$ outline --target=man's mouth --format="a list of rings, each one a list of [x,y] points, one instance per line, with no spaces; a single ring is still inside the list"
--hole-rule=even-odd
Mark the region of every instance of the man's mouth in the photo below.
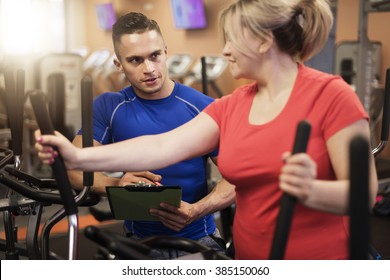
[[[157,80],[157,78],[148,78],[150,79],[145,79],[144,82],[147,83],[151,83]]]

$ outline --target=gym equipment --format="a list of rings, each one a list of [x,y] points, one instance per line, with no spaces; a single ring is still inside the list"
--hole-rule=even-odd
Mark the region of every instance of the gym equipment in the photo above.
[[[5,171],[0,171],[0,183],[31,199],[42,208],[42,206],[48,206],[52,204],[63,204],[63,200],[57,189],[58,185],[52,180],[47,180],[39,179],[10,167],[6,167]],[[59,259],[60,257],[49,251],[49,234],[54,225],[69,213],[66,207],[61,209],[48,219],[44,225],[41,232],[41,246],[39,246],[37,240],[39,224],[41,216],[41,212],[35,215],[37,217],[34,224],[29,223],[28,232],[26,240],[28,253],[24,254],[31,259],[47,259],[52,258]],[[85,138],[83,141],[83,146],[88,146],[92,145],[92,106],[92,86],[90,78],[86,77],[81,81],[83,113],[83,134]],[[101,198],[97,195],[90,195],[89,192],[93,182],[93,173],[84,173],[84,188],[74,199],[77,206],[91,206],[97,204]],[[75,244],[77,241],[76,237],[70,236],[69,257],[72,259],[76,257],[76,253]],[[41,91],[31,93],[32,103],[35,108],[38,102],[43,102],[44,97]],[[69,230],[73,232],[74,227]],[[45,106],[43,103],[39,106]]]
[[[15,168],[19,169],[21,168],[22,146],[23,119],[25,74],[23,70],[18,70],[16,74],[16,81],[12,70],[5,69],[4,73],[5,89],[5,100],[7,111],[8,124],[11,130],[11,144],[14,163]],[[22,203],[20,198],[16,198],[16,204],[15,201],[14,195],[11,189],[7,189],[6,195],[5,199],[9,199],[11,202],[7,210],[7,202],[4,206],[3,216],[6,240],[6,259],[19,259],[19,254],[15,245],[17,241],[17,229],[15,226],[15,219],[10,210],[17,211],[14,207],[18,208],[18,203],[21,203],[22,210],[21,213],[25,214],[29,213],[26,207],[32,207],[31,202],[26,204]]]
[[[81,56],[71,53],[64,53],[60,54],[49,54],[44,56],[37,61],[35,69],[36,88],[41,90],[48,95],[50,91],[51,99],[59,100],[63,99],[65,104],[61,105],[64,109],[64,123],[68,130],[70,130],[72,135],[74,135],[74,130],[81,127],[81,116],[80,93],[80,81],[83,76],[83,59]],[[63,83],[64,87],[64,91],[51,91],[51,82],[49,85],[49,77],[54,74],[62,74],[64,79]],[[52,95],[58,95],[55,97]]]
[[[54,159],[54,162],[51,166],[53,170],[64,205],[65,211],[68,217],[69,241],[69,259],[77,259],[77,249],[78,227],[77,207],[73,197],[72,189],[67,174],[66,168],[60,155]],[[54,134],[54,130],[52,124],[49,122],[50,118],[48,110],[43,108],[45,103],[43,93],[39,91],[36,91],[29,96],[33,107],[37,122],[42,133],[45,134]]]
[[[283,192],[281,200],[281,206],[280,211],[278,215],[276,227],[273,241],[269,258],[272,260],[279,260],[283,259],[292,220],[294,209],[296,202],[296,198]],[[307,152],[306,151],[311,129],[311,125],[306,121],[301,121],[298,125],[296,135],[295,142],[293,147],[292,154],[301,153]]]
[[[93,101],[92,84],[92,80],[87,75],[81,80],[82,114],[82,137],[83,135],[82,143],[83,147],[93,147]],[[83,184],[86,188],[90,189],[93,185],[94,181],[94,172],[83,172]]]
[[[369,145],[367,140],[361,136],[357,136],[351,141],[350,148],[350,196],[349,201],[350,223],[350,259],[356,260],[361,259],[369,259],[369,215],[370,217],[369,208]]]
[[[58,191],[58,187],[56,181],[51,179],[40,179],[11,167],[7,166],[0,173],[0,186],[9,188],[20,194],[19,196],[22,201],[33,203],[35,206],[34,211],[28,211],[29,217],[27,228],[26,241],[26,247],[22,244],[18,244],[18,250],[22,251],[20,255],[33,259],[61,259],[62,257],[57,255],[50,251],[49,246],[49,238],[50,232],[55,224],[65,217],[63,209],[61,209],[46,221],[42,228],[40,236],[40,246],[38,232],[40,224],[43,207],[48,207],[54,204],[63,205],[62,198]],[[86,193],[82,191],[75,196],[75,201],[78,206],[89,206],[94,205],[99,202],[99,196],[90,195],[86,198]]]
[[[374,129],[382,108],[383,96],[383,90],[379,87],[379,82],[381,79],[381,55],[382,47],[380,42],[370,42],[372,52],[370,61],[373,69],[373,75],[369,85],[370,94],[363,99],[359,96],[362,102],[370,116],[372,127]],[[357,92],[357,85],[359,77],[358,62],[359,42],[355,41],[346,41],[338,44],[335,53],[335,66],[334,73],[339,75]]]
[[[223,95],[222,91],[220,90],[215,81],[224,71],[228,65],[228,61],[224,57],[220,56],[205,56],[204,63],[207,67],[202,67],[202,61],[197,62],[189,73],[184,79],[183,83],[188,86],[191,86],[194,82],[202,82],[202,68],[206,68],[207,78],[208,83],[216,93],[218,97],[222,97]]]
[[[92,78],[94,87],[94,95],[98,95],[105,92],[113,92],[118,91],[125,87],[129,84],[126,77],[122,71],[118,71],[113,61],[116,57],[116,54],[111,54],[107,60],[102,64],[90,70],[89,76]]]
[[[379,190],[379,195],[383,196],[375,205],[373,210],[375,214],[382,215],[390,215],[390,196],[387,190],[388,188],[388,182],[390,166],[389,161],[385,159],[380,158],[376,158],[377,173],[380,185]],[[384,93],[385,96],[383,106],[383,113],[381,133],[381,139],[379,144],[374,150],[374,155],[377,156],[385,147],[387,143],[390,123],[389,124],[390,118],[390,68],[388,68],[386,72],[386,77]]]
[[[69,259],[76,259],[77,257],[78,220],[78,211],[76,202],[73,197],[73,192],[67,174],[67,170],[60,156],[55,159],[52,167],[64,206],[64,211],[68,218],[69,242]],[[83,135],[83,146],[92,146],[92,110],[91,106],[92,98],[92,83],[90,78],[84,78],[81,83],[83,110]],[[45,102],[43,94],[41,91],[36,91],[30,95],[30,98],[39,127],[43,134],[53,134],[54,130],[50,121],[50,117],[47,109],[45,106]],[[80,197],[85,198],[90,193],[90,188],[93,184],[93,173],[89,172],[90,173],[84,173],[83,180],[84,188]],[[55,215],[54,220],[59,220],[62,216],[63,212],[59,212]]]
[[[375,52],[374,46],[367,36],[368,32],[368,14],[376,12],[386,12],[390,11],[390,6],[388,1],[376,1],[360,0],[359,19],[358,48],[358,52],[356,80],[356,91],[366,110],[369,112],[371,106],[372,82],[379,77],[375,77],[374,64],[375,60],[374,56]]]
[[[170,249],[174,249],[189,252],[190,254],[178,259],[197,259],[220,260],[229,260],[230,258],[225,255],[215,251],[193,240],[181,237],[165,236],[155,236],[142,239],[138,242],[118,234],[110,233],[105,230],[92,226],[87,226],[84,232],[85,236],[102,246],[108,249],[111,253],[116,255],[119,259],[138,260],[147,260],[151,258],[147,255],[153,248]]]
[[[107,49],[101,49],[93,52],[86,58],[83,64],[83,71],[88,73],[93,71],[97,68],[102,66],[109,58],[111,54],[111,51]]]
[[[185,76],[187,75],[191,65],[192,65],[193,59],[191,55],[187,54],[174,54],[176,55],[169,56],[167,60],[167,66],[169,74],[170,79],[176,79],[180,81],[182,81]]]
[[[382,124],[380,142],[377,147],[376,146],[373,150],[373,154],[376,158],[378,156],[380,152],[384,149],[387,143],[389,135],[390,119],[390,68],[388,68],[386,72],[385,85],[384,94],[384,98],[382,112]]]

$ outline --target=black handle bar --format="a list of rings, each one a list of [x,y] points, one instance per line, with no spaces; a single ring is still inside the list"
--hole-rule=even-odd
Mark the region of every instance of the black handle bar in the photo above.
[[[63,160],[60,153],[55,159],[53,164],[51,166],[53,170],[63,202],[66,214],[69,215],[77,214],[78,210],[73,196],[72,188],[67,175],[67,171]],[[50,120],[50,117],[42,91],[37,90],[30,93],[30,100],[35,114],[36,120],[40,129],[42,134],[54,134],[53,126]]]
[[[368,259],[369,255],[369,192],[368,188],[369,182],[369,145],[367,139],[357,135],[350,143],[350,195],[349,199],[350,221],[350,259],[357,260],[361,260]]]
[[[5,91],[6,107],[7,107],[8,121],[11,132],[11,136],[12,140],[11,144],[14,155],[18,156],[22,155],[22,144],[23,140],[22,136],[23,130],[23,116],[24,94],[24,79],[25,75],[23,70],[17,70],[16,83],[15,81],[14,72],[7,68],[4,72]]]
[[[386,72],[386,76],[384,98],[384,102],[382,120],[381,136],[381,140],[383,141],[387,141],[389,136],[390,115],[390,68],[388,68]]]
[[[86,76],[81,81],[81,95],[82,101],[81,99],[82,113],[82,143],[83,147],[89,147],[93,146],[93,101],[92,80],[90,77]],[[94,172],[83,172],[83,186],[93,186],[94,180]]]
[[[269,258],[272,260],[279,260],[283,259],[290,229],[294,210],[294,207],[296,203],[296,198],[284,192],[281,199],[281,206],[280,211],[278,215],[276,227],[273,241]],[[311,129],[311,125],[306,121],[301,121],[298,125],[293,149],[292,154],[300,153],[304,153],[306,150],[310,134]]]
[[[52,193],[45,191],[41,191],[32,187],[26,183],[21,181],[16,180],[9,175],[4,172],[5,171],[0,171],[0,182],[6,186],[10,188],[24,196],[39,202],[47,203],[62,204],[62,200],[61,196],[57,193]]]

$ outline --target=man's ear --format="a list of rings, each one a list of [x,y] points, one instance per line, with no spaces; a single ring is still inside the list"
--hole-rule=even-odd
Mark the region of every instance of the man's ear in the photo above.
[[[120,62],[116,57],[115,59],[114,57],[113,62],[116,67],[117,71],[122,72],[123,72],[123,68]]]

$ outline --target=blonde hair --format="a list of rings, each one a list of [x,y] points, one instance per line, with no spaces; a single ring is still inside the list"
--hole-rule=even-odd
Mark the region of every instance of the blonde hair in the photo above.
[[[330,30],[333,24],[333,15],[328,0],[239,0],[222,11],[220,15],[220,29],[224,43],[228,40],[237,48],[245,54],[249,51],[246,45],[239,42],[246,42],[243,33],[244,28],[261,41],[267,41],[272,35],[280,50],[285,52],[299,61],[305,61],[309,59],[321,50],[327,41]]]

